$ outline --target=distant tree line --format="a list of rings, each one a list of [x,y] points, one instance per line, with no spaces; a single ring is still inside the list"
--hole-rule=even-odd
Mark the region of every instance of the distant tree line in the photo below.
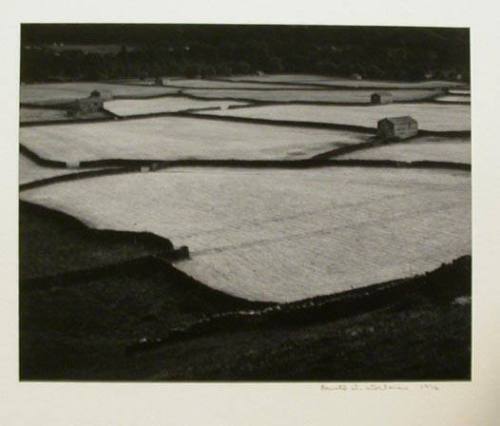
[[[314,73],[343,76],[358,74],[365,78],[407,80],[422,80],[426,78],[460,78],[469,81],[469,33],[467,29],[367,27],[187,25],[153,25],[23,24],[21,32],[21,80],[25,82],[59,80],[93,80],[127,78],[142,78],[162,76],[209,77],[247,74],[261,71],[265,73]],[[114,51],[94,49],[87,49],[81,45],[116,45]]]

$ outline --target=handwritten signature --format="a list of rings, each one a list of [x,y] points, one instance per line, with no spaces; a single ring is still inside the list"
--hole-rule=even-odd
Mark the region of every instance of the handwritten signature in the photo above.
[[[385,383],[383,384],[321,384],[320,391],[327,391],[346,392],[355,391],[409,391],[413,390],[432,391],[439,391],[439,386],[430,383],[410,384],[389,384]]]

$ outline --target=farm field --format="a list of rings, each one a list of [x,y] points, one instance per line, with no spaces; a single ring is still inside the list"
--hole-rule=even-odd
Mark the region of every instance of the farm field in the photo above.
[[[280,89],[284,90],[294,88],[314,89],[315,87],[307,84],[290,86],[289,84],[279,84],[281,83],[270,84],[255,82],[246,82],[232,81],[222,77],[220,80],[212,79],[173,77],[164,77],[162,79],[164,88],[165,87],[175,88],[177,90],[184,88],[226,89],[230,88],[239,89],[248,89],[261,90]],[[115,80],[114,83],[123,84],[149,86],[155,86],[156,84],[154,79],[149,78],[144,80],[136,79],[129,79]]]
[[[247,105],[241,102],[223,101],[197,100],[188,98],[176,97],[161,97],[163,98],[123,100],[112,100],[104,103],[104,108],[114,114],[120,116],[129,116],[143,114],[149,114],[180,111],[190,109],[217,108],[225,109],[229,106],[240,105]]]
[[[175,245],[189,245],[192,259],[176,263],[177,268],[215,289],[250,300],[285,302],[362,287],[372,284],[422,273],[470,252],[470,174],[465,172],[430,170],[326,167],[306,170],[249,170],[178,168],[153,173],[110,176],[58,184],[21,192],[21,199],[59,210],[76,217],[95,228],[135,231],[149,231],[172,240]]]
[[[257,82],[247,82],[229,81],[225,79],[218,80],[196,79],[168,79],[164,81],[164,85],[172,87],[191,88],[195,88],[202,89],[206,88],[211,89],[251,89],[260,90],[281,89],[286,90],[303,88],[304,89],[311,89],[311,86],[305,85],[296,85],[292,87],[290,85],[275,83],[277,84],[264,84]]]
[[[470,103],[471,99],[469,95],[444,95],[446,96],[441,96],[436,98],[435,100],[439,102],[465,102]]]
[[[166,160],[189,159],[304,159],[339,146],[364,142],[368,135],[351,132],[322,129],[316,129],[246,123],[235,123],[217,120],[203,120],[187,117],[159,117],[144,119],[35,127],[25,127],[20,129],[20,142],[43,158],[61,161],[80,161],[110,159],[147,159]]]
[[[382,160],[389,160],[410,162],[417,161],[441,161],[471,164],[471,146],[469,138],[456,138],[426,137],[419,138],[404,142],[386,145],[381,145],[376,147],[337,156],[334,158],[343,159]]]
[[[354,80],[332,79],[326,79],[322,80],[318,80],[317,84],[328,86],[337,86],[357,88],[364,88],[371,87],[369,88],[392,89],[426,89],[439,88],[460,87],[464,84],[455,82],[436,80],[416,82],[400,82],[390,81],[368,80]]]
[[[108,113],[101,111],[83,114],[76,117],[68,116],[65,110],[59,109],[37,108],[26,108],[20,107],[20,123],[31,123],[45,121],[77,120],[81,121],[90,120],[98,118],[109,118]]]
[[[399,89],[453,87],[461,87],[464,83],[450,81],[434,80],[415,82],[384,81],[378,80],[358,80],[339,77],[330,77],[318,75],[283,74],[273,75],[255,76],[257,75],[229,77],[231,81],[250,81],[272,83],[282,83],[305,84],[340,86],[356,88],[371,87]]]
[[[66,111],[57,109],[37,108],[25,108],[21,107],[19,111],[19,119],[21,123],[26,122],[39,121],[60,120],[64,120],[70,118],[66,113]]]
[[[116,96],[145,97],[166,94],[177,93],[179,90],[163,87],[145,87],[129,85],[122,85],[99,82],[71,82],[67,83],[48,83],[24,84],[20,86],[20,103],[38,103],[46,105],[89,96],[92,91],[96,90],[100,91],[103,96],[110,97]]]
[[[417,120],[420,129],[435,131],[466,131],[471,129],[470,112],[470,105],[451,105],[431,103],[419,103],[415,104],[392,104],[372,106],[349,106],[287,105],[273,105],[254,108],[242,108],[220,111],[207,111],[206,114],[264,119],[346,124],[373,128],[377,128],[377,121],[386,117],[395,116],[409,115]]]
[[[463,95],[470,96],[471,92],[470,89],[451,89],[447,92],[451,95]]]
[[[19,155],[19,184],[23,184],[34,181],[51,177],[73,173],[75,172],[75,170],[60,168],[44,167],[37,164],[33,161],[23,155]]]
[[[280,83],[297,83],[302,81],[309,83],[314,83],[323,80],[327,77],[321,75],[307,74],[276,74],[258,75],[252,74],[250,75],[245,75],[226,77],[225,80],[238,81],[244,81]],[[347,81],[349,79],[342,79]]]
[[[369,104],[371,101],[372,90],[319,90],[315,89],[307,90],[296,90],[292,89],[288,90],[247,90],[237,89],[217,90],[187,89],[183,92],[206,99],[223,98],[254,101],[277,102],[307,102],[338,103],[365,103]],[[417,90],[405,89],[391,92],[394,100],[404,102],[430,99],[442,92],[433,89],[425,90]]]

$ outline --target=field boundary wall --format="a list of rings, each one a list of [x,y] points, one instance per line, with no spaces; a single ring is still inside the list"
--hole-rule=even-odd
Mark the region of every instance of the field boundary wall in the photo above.
[[[471,294],[471,256],[463,256],[448,264],[443,264],[433,271],[411,277],[368,286],[362,288],[325,296],[320,296],[295,302],[271,305],[262,309],[244,310],[216,314],[200,320],[186,326],[171,329],[166,337],[143,339],[128,346],[127,352],[130,356],[144,351],[153,350],[168,344],[190,339],[211,333],[222,333],[260,327],[277,327],[299,325],[323,321],[330,321],[360,314],[391,305],[404,304],[414,296],[426,297],[435,303],[448,303],[456,297]]]

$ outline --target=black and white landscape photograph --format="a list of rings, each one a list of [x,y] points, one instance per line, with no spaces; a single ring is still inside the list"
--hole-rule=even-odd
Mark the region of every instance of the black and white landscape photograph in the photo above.
[[[22,23],[20,29],[19,146],[19,377],[20,381],[263,382],[451,382],[471,380],[472,331],[471,326],[471,60],[469,28],[456,27],[188,24]]]

